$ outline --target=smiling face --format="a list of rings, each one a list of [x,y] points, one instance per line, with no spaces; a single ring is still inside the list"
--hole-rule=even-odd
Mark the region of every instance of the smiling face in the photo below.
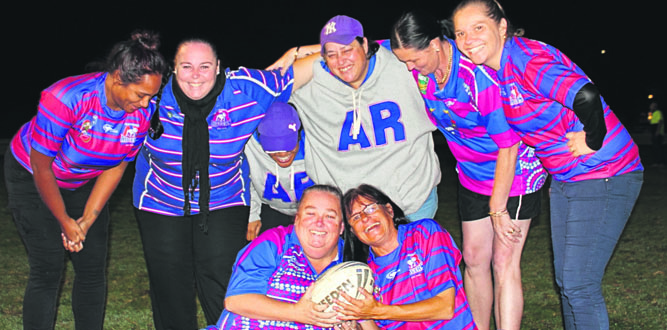
[[[205,43],[193,41],[195,42],[188,42],[180,46],[175,58],[175,78],[179,86],[186,96],[193,100],[200,100],[212,90],[219,72],[219,63],[211,46]]]
[[[317,268],[316,264],[327,265],[337,256],[338,250],[338,240],[343,231],[342,212],[340,201],[338,197],[329,192],[317,190],[310,190],[303,195],[294,222],[294,230],[302,246],[304,252],[313,265]]]
[[[121,79],[118,70],[108,75],[105,85],[105,89],[107,96],[107,104],[111,109],[131,113],[139,109],[148,107],[151,98],[158,93],[161,83],[162,75],[158,74],[147,74],[142,76],[138,82],[132,83],[123,83]]]
[[[298,151],[299,147],[298,142],[294,149],[290,151],[268,152],[267,153],[280,167],[285,168],[289,167],[293,162]]]
[[[457,47],[469,58],[476,64],[484,64],[496,70],[500,68],[501,57],[504,45],[504,40],[507,33],[507,22],[504,18],[497,22],[487,15],[487,9],[484,5],[478,4],[471,4],[462,8],[453,14],[453,18],[455,33]]]
[[[363,82],[368,71],[368,60],[366,56],[368,49],[367,39],[361,44],[356,40],[349,44],[345,45],[333,42],[329,42],[324,45],[324,58],[326,63],[332,74],[347,83],[355,89],[359,88]]]
[[[393,210],[390,204],[378,205],[374,212],[370,212],[366,207],[375,204],[375,202],[360,195],[352,204],[350,208],[350,213],[348,216],[348,221],[354,233],[361,242],[370,246],[376,255],[382,256],[391,252],[398,246],[398,242],[397,238],[398,234],[393,222]]]

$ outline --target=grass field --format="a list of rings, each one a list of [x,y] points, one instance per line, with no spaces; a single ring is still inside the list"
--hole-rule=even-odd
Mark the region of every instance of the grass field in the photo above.
[[[612,329],[663,329],[667,323],[667,277],[666,248],[667,224],[667,168],[648,167],[645,172],[645,181],[639,199],[607,270],[603,285]],[[138,229],[132,210],[131,199],[131,171],[129,171],[110,202],[112,214],[108,275],[108,293],[105,324],[106,329],[153,329],[147,277]],[[554,285],[549,230],[548,200],[545,194],[542,214],[534,220],[528,237],[522,262],[525,301],[523,329],[561,329],[562,325],[559,299]],[[0,329],[21,329],[22,298],[28,272],[26,253],[6,206],[6,192],[3,179],[0,189],[0,273]],[[451,157],[445,147],[440,146],[438,151],[441,156],[443,179],[439,187],[439,209],[436,218],[454,237],[461,247],[461,230],[456,208],[456,180]],[[73,276],[72,267],[69,263],[63,282],[57,317],[56,329],[74,329],[70,295]],[[200,311],[200,326],[205,326],[203,316]]]

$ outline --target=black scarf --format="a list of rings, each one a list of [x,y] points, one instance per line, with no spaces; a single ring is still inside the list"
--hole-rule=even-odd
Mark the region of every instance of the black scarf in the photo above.
[[[182,137],[182,185],[185,199],[183,209],[186,216],[190,215],[190,200],[194,198],[195,189],[199,186],[199,204],[202,221],[201,227],[202,231],[207,232],[207,218],[209,211],[210,189],[209,170],[209,161],[210,157],[208,124],[206,118],[210,114],[225,83],[225,78],[224,74],[217,77],[214,87],[206,96],[199,100],[193,100],[185,95],[176,81],[172,80],[172,88],[174,96],[184,116],[184,123]]]

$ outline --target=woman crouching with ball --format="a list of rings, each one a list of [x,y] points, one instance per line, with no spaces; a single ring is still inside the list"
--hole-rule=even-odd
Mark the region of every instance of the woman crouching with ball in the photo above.
[[[314,185],[304,190],[293,224],[286,227],[280,226],[265,231],[238,253],[225,299],[225,308],[216,325],[206,329],[329,329],[338,324],[342,325],[335,312],[325,312],[326,305],[317,304],[311,300],[313,282],[326,270],[343,261],[343,241],[340,236],[344,230],[341,202],[342,194],[338,188],[326,185]],[[344,329],[357,328],[358,322],[344,322]]]
[[[375,293],[371,294],[360,289],[365,298],[358,301],[343,293],[341,294],[350,304],[338,301],[338,312],[342,314],[346,320],[374,320],[379,328],[424,329],[476,329],[463,287],[459,266],[462,257],[451,236],[432,218],[409,223],[405,220],[403,211],[381,191],[371,185],[361,185],[348,191],[343,198],[343,205],[351,231],[364,243],[370,246],[368,264],[374,272],[376,288]]]

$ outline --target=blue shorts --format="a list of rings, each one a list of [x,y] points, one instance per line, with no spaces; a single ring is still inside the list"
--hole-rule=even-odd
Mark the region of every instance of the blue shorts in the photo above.
[[[434,187],[424,203],[422,205],[416,212],[406,215],[406,217],[410,222],[415,221],[427,218],[430,219],[434,219],[438,206],[438,202],[437,187]]]

